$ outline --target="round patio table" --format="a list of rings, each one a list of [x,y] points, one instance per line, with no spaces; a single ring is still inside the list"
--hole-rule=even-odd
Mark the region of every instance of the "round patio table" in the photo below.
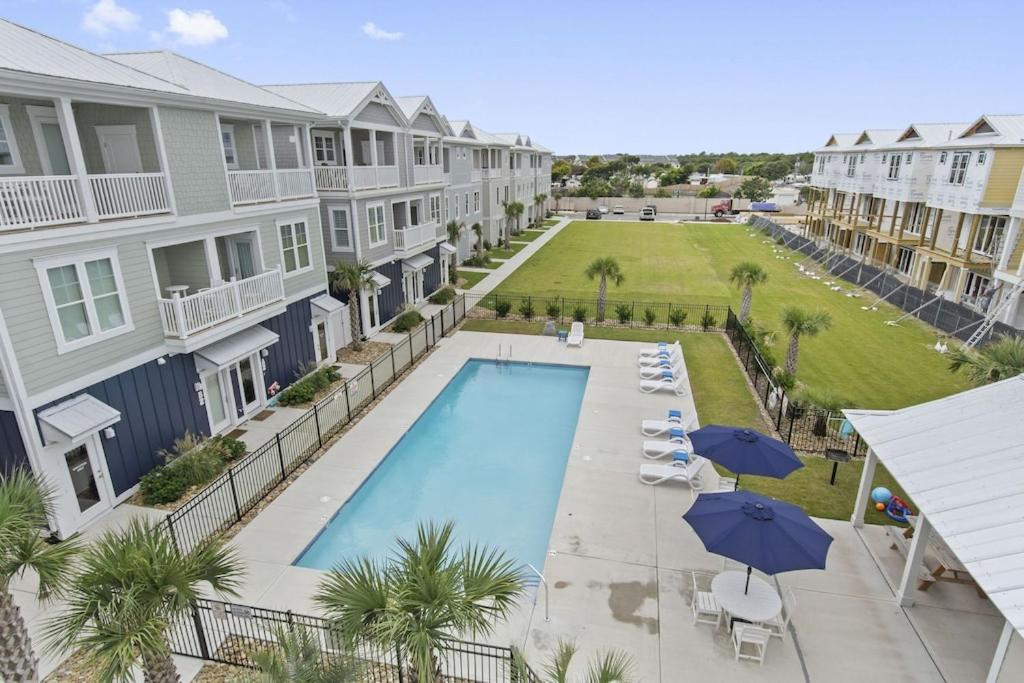
[[[782,607],[781,598],[771,585],[757,576],[751,576],[748,593],[744,593],[747,576],[745,572],[737,571],[725,571],[715,576],[711,584],[711,590],[720,607],[733,618],[755,623],[768,621],[780,614]]]

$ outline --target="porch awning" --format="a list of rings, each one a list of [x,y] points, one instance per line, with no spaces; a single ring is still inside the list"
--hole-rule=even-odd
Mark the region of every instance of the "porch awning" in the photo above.
[[[425,254],[417,254],[402,261],[402,265],[403,271],[419,271],[433,263],[433,259]]]
[[[310,300],[313,316],[324,314],[329,315],[344,308],[344,304],[329,295],[322,295]]]
[[[88,394],[82,394],[39,412],[38,417],[42,434],[47,443],[71,442],[105,428],[119,421],[121,416],[119,411]]]
[[[376,287],[379,289],[383,288],[389,285],[391,281],[388,277],[376,271],[372,274],[371,278]]]
[[[214,370],[223,368],[271,345],[278,341],[279,335],[260,325],[256,325],[252,327],[227,337],[195,352],[196,364],[202,369]]]
[[[457,248],[449,243],[447,242],[443,242],[438,245],[440,252],[446,254],[453,255],[457,253]]]

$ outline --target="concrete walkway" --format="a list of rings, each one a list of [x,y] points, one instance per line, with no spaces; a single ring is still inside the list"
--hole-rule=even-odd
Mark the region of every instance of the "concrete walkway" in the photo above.
[[[574,219],[569,217],[562,217],[556,224],[546,230],[543,235],[532,241],[524,248],[510,258],[502,262],[501,266],[493,271],[474,286],[466,290],[469,299],[468,304],[473,305],[483,296],[495,288],[508,277],[521,265]],[[478,272],[482,269],[472,269]]]

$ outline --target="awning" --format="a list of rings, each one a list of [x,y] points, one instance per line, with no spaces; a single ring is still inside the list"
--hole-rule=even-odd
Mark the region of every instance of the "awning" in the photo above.
[[[343,310],[344,306],[340,301],[328,295],[322,295],[310,300],[311,307],[313,316],[318,316],[324,314],[330,315],[335,312]]]
[[[433,259],[425,254],[418,254],[402,261],[402,265],[403,271],[419,271],[433,263]]]
[[[384,275],[378,272],[374,271],[372,275],[371,274],[371,279],[377,288],[379,289],[383,288],[387,286],[391,283],[390,279]]]
[[[255,326],[234,334],[195,352],[196,364],[200,370],[207,369],[214,370],[223,368],[271,345],[278,341],[279,335],[260,325]]]
[[[121,416],[120,412],[92,396],[87,394],[82,394],[39,412],[38,417],[43,437],[47,443],[70,442],[98,431],[119,421]]]
[[[449,243],[447,242],[443,242],[438,245],[441,253],[445,253],[451,255],[457,254],[457,248]]]

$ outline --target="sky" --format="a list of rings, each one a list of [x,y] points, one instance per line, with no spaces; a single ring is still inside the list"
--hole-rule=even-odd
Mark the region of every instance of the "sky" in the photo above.
[[[832,132],[854,132],[869,128],[902,128],[912,122],[972,121],[982,114],[1024,114],[1024,58],[1019,31],[1024,19],[1024,3],[996,1],[979,6],[942,0],[730,2],[563,1],[496,3],[464,0],[403,2],[336,0],[201,0],[0,0],[0,16],[97,52],[170,49],[257,84],[299,82],[382,80],[394,96],[426,94],[450,120],[466,119],[491,132],[522,132],[558,153],[800,152],[822,146]]]

